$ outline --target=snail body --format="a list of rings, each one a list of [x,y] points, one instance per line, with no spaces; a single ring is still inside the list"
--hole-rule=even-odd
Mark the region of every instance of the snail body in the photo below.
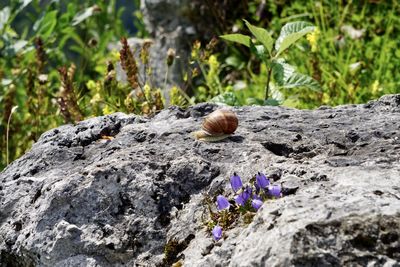
[[[192,133],[195,139],[203,141],[213,142],[222,140],[230,136],[234,133],[238,126],[238,118],[234,112],[226,109],[219,109],[209,114],[204,120],[202,124],[202,130],[198,131]]]

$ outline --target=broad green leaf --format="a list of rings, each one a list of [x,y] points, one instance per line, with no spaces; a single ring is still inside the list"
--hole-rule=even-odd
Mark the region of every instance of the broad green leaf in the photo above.
[[[266,100],[262,99],[254,98],[247,98],[246,101],[247,105],[252,105],[269,106],[279,106],[280,104],[281,103],[277,100],[273,98],[270,98]]]
[[[23,9],[33,1],[31,0],[21,0],[19,1],[21,5],[22,6],[20,6],[18,11],[21,11]]]
[[[228,41],[236,42],[244,45],[248,47],[250,47],[251,42],[251,38],[249,36],[241,34],[226,34],[228,35],[223,35],[219,37]]]
[[[263,105],[264,103],[264,99],[252,98],[247,98],[246,100],[246,104],[249,105]]]
[[[210,100],[210,102],[216,103],[227,104],[225,105],[235,106],[239,105],[239,102],[236,96],[233,92],[228,92],[218,95]]]
[[[234,56],[230,56],[225,59],[225,62],[227,65],[235,67],[237,69],[241,69],[245,66],[245,62],[237,56],[233,55]]]
[[[10,13],[11,11],[9,7],[7,6],[5,7],[1,10],[0,11],[0,30],[1,32],[8,21],[10,17]]]
[[[275,83],[280,86],[283,86],[285,82],[285,78],[286,79],[295,72],[295,68],[294,67],[290,65],[285,63],[284,59],[280,58],[280,59],[273,61],[272,66],[272,73]]]
[[[316,28],[311,24],[307,22],[290,22],[292,23],[288,23],[282,27],[280,34],[275,44],[275,49],[277,52],[276,57],[290,46],[302,37],[307,34],[311,32]]]
[[[250,46],[250,51],[256,55],[259,59],[265,62],[267,61],[267,57],[265,51],[265,47],[262,45],[254,45],[252,42]]]
[[[301,74],[296,71],[294,67],[286,63],[281,59],[277,59],[279,60],[274,61],[272,65],[273,71],[273,76],[276,84],[283,88],[307,87],[308,88],[319,92],[321,88],[318,82],[312,78],[306,75]]]
[[[83,21],[90,17],[94,14],[97,12],[95,11],[99,8],[97,6],[93,6],[88,8],[87,8],[84,10],[75,15],[72,22],[72,26],[76,26],[77,25]]]
[[[273,42],[274,42],[271,36],[268,32],[268,31],[262,28],[251,25],[248,21],[244,20],[246,25],[259,42],[262,43],[267,50],[270,55],[271,55],[272,48],[273,46]]]
[[[268,98],[270,99],[264,100],[263,105],[266,106],[279,106],[280,104],[281,103],[277,100],[273,98]]]
[[[52,34],[55,27],[57,23],[57,15],[58,11],[56,10],[48,12],[45,15],[35,27],[37,27],[37,31],[36,33],[37,35],[42,37],[45,40]]]
[[[27,45],[28,42],[24,40],[20,40],[16,41],[12,47],[14,49],[15,53],[19,53],[18,52]]]
[[[320,85],[317,81],[310,77],[306,75],[295,72],[288,79],[283,86],[285,88],[305,87],[315,91],[320,91],[321,89]]]

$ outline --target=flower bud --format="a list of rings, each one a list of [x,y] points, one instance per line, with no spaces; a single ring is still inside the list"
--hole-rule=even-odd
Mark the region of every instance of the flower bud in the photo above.
[[[167,65],[170,66],[173,64],[176,54],[176,51],[174,49],[170,48],[169,48],[167,52]]]
[[[258,210],[263,204],[263,202],[261,200],[257,199],[253,199],[251,203],[253,208],[256,210]]]
[[[271,185],[268,187],[268,191],[270,195],[276,197],[280,197],[281,195],[281,186],[279,185]]]
[[[242,181],[240,177],[241,176],[239,176],[235,173],[234,172],[233,176],[230,177],[230,181],[233,191],[236,192],[243,187]]]
[[[214,239],[217,241],[222,238],[222,228],[218,225],[217,225],[213,228],[212,232]]]
[[[258,187],[263,188],[265,188],[270,184],[269,179],[267,179],[265,175],[262,173],[258,172],[258,174],[256,176],[256,182],[258,186]]]

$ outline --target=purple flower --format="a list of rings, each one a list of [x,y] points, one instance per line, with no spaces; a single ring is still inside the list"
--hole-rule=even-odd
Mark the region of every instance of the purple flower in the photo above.
[[[256,195],[255,196],[254,194],[253,199],[261,200],[262,202],[262,198],[260,196]]]
[[[222,234],[222,228],[218,225],[217,225],[213,228],[212,233],[214,238],[217,242],[220,238],[221,240]]]
[[[236,192],[243,187],[242,181],[240,177],[241,176],[239,176],[235,173],[234,172],[233,176],[230,177],[230,181],[233,191]]]
[[[234,198],[236,203],[241,206],[245,206],[246,203],[249,198],[250,198],[252,191],[250,187],[246,187],[246,189]]]
[[[217,197],[217,209],[220,210],[229,209],[230,205],[230,204],[226,198],[224,196],[220,195],[218,196]]]
[[[253,199],[251,205],[252,203],[252,207],[256,210],[258,210],[263,204],[263,202],[261,200],[257,199]]]
[[[280,197],[281,195],[281,186],[279,185],[271,185],[268,187],[268,191],[270,195],[276,197]]]
[[[243,192],[241,193],[242,197],[245,202],[249,199],[252,193],[252,191],[251,187],[247,186]]]
[[[236,203],[241,206],[244,206],[246,202],[243,197],[243,193],[240,194],[234,197]]]
[[[255,185],[255,193],[258,194],[260,192],[260,188],[257,183],[253,184]]]
[[[256,185],[261,188],[266,188],[269,184],[270,186],[270,182],[263,173],[258,172],[258,174],[256,176]]]

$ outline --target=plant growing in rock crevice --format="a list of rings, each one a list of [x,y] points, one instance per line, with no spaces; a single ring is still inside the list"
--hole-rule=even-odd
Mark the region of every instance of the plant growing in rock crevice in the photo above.
[[[206,224],[216,241],[220,240],[223,236],[223,230],[230,228],[241,220],[246,224],[250,223],[256,213],[262,206],[265,201],[272,199],[283,197],[283,191],[281,185],[273,185],[269,179],[262,173],[258,172],[251,180],[252,184],[243,185],[241,177],[235,173],[230,178],[230,183],[235,195],[233,200],[228,200],[224,195],[218,195],[216,198],[216,212],[211,199],[212,198],[206,198],[206,203],[208,207],[210,220]]]
[[[268,76],[265,88],[265,104],[276,104],[276,101],[269,99],[270,91],[270,81],[273,76],[275,86],[279,88],[284,88],[307,87],[313,90],[320,90],[320,86],[319,83],[309,76],[298,73],[293,66],[289,65],[281,55],[288,48],[302,37],[314,31],[316,28],[307,22],[292,22],[288,23],[282,27],[280,34],[275,42],[267,30],[250,24],[250,23],[245,20],[245,24],[257,41],[255,43],[250,36],[239,34],[230,34],[219,36],[226,40],[235,42],[249,47],[251,52],[255,54],[258,58],[266,64],[268,69]]]

